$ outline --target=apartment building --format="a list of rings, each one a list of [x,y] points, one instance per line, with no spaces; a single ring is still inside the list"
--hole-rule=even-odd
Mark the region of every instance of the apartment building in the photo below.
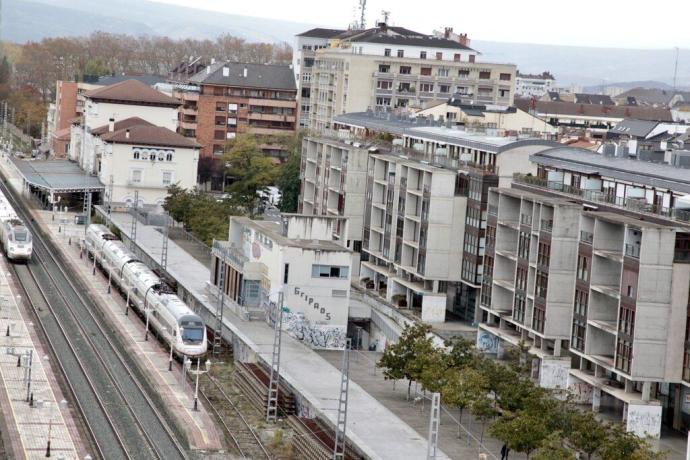
[[[336,117],[335,124],[338,129],[309,137],[303,145],[301,211],[308,214],[343,215],[351,220],[349,239],[357,251],[361,239],[362,261],[359,278],[370,294],[395,305],[409,307],[427,321],[444,321],[447,310],[462,320],[473,322],[481,282],[485,235],[488,191],[490,187],[509,184],[517,171],[536,174],[536,167],[528,161],[530,154],[556,146],[554,142],[536,138],[498,135],[505,132],[448,128],[426,118],[412,120],[387,114],[358,113]],[[430,195],[425,198],[413,190],[408,201],[408,186],[401,186],[408,175],[423,178],[422,188],[428,181]],[[362,206],[362,175],[367,177],[366,197]],[[414,204],[414,208],[398,209],[400,199]],[[385,181],[376,179],[383,169],[387,171]],[[435,208],[422,213],[422,202]],[[389,196],[396,208],[389,206]],[[451,210],[444,215],[443,206]],[[344,169],[343,158],[348,160]]]
[[[348,136],[339,137],[334,132],[329,136],[324,133],[320,136],[307,136],[302,141],[301,186],[298,212],[308,215],[340,216],[347,219],[348,234],[342,237],[347,240],[347,246],[357,254],[361,253],[361,246],[364,214],[365,192],[367,180],[367,162],[371,149],[376,150],[376,145],[372,143],[362,143],[351,140]],[[345,220],[336,221],[335,231],[339,236],[344,228]]]
[[[494,104],[508,106],[513,103],[516,66],[508,64],[477,63],[478,52],[469,47],[466,35],[460,35],[458,39],[423,34],[403,28],[380,23],[377,27],[364,30],[350,30],[330,38],[328,47],[316,50],[309,80],[309,127],[318,130],[331,127],[334,117],[344,113],[359,112],[373,109],[386,111],[406,107],[423,108],[449,98],[453,93],[459,93],[467,102]],[[301,95],[301,105],[306,105],[306,93]],[[301,78],[300,88],[305,87]]]
[[[182,101],[179,113],[179,133],[186,137],[195,139],[201,146],[201,156],[215,158],[222,156],[226,143],[236,137],[238,133],[249,133],[267,137],[293,135],[297,128],[297,91],[293,72],[289,66],[225,62],[214,62],[199,72],[174,86],[173,95]],[[277,144],[268,140],[260,146],[264,152],[282,161],[288,154]]]
[[[83,115],[85,102],[84,93],[88,91],[99,87],[99,85],[81,82],[73,82],[58,80],[56,83],[56,98],[52,115],[48,120],[48,136],[51,152],[58,157],[66,157],[69,153],[70,145],[70,128],[72,120]]]
[[[309,122],[312,69],[314,65],[317,50],[323,49],[329,47],[329,40],[346,32],[346,30],[338,29],[315,28],[296,35],[296,44],[293,54],[293,68],[295,76],[296,85],[299,89],[298,97],[299,103],[300,127],[307,127]]]
[[[516,85],[515,94],[521,97],[536,98],[540,98],[544,96],[549,92],[554,90],[556,85],[556,81],[553,75],[547,71],[540,74],[526,74],[518,71],[516,77]]]
[[[579,149],[561,147],[533,154],[532,159],[539,169],[536,176],[516,175],[512,190],[497,189],[490,192],[487,249],[484,265],[486,271],[481,294],[482,317],[477,344],[499,355],[504,347],[524,339],[535,358],[533,373],[543,386],[570,390],[576,400],[597,410],[603,407],[618,412],[630,432],[659,437],[662,424],[683,431],[689,427],[690,411],[683,402],[690,392],[690,320],[690,178],[685,170],[674,166],[603,155]]]
[[[335,225],[342,218],[282,214],[281,222],[255,221],[245,217],[230,217],[228,241],[213,241],[211,277],[208,292],[217,300],[222,287],[224,306],[244,317],[261,316],[270,322],[276,321],[277,307],[283,308],[283,329],[297,339],[314,348],[339,349],[345,346],[349,304],[351,251],[344,246],[342,241],[334,240]]]

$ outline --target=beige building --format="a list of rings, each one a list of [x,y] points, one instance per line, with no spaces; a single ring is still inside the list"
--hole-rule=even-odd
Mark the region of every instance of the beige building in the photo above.
[[[308,94],[300,91],[302,106],[307,96],[309,101],[309,127],[318,130],[330,127],[335,116],[345,113],[360,112],[368,109],[387,110],[409,107],[424,108],[448,99],[454,94],[468,102],[509,106],[513,104],[516,66],[511,64],[497,64],[477,62],[478,52],[469,47],[465,35],[458,40],[422,34],[400,27],[394,27],[381,23],[376,28],[342,33],[329,40],[329,47],[309,51],[314,55],[308,83]]]

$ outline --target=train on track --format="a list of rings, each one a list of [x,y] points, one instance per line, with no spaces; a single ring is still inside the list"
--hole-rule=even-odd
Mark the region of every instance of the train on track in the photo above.
[[[25,262],[31,259],[33,250],[32,243],[32,237],[28,228],[24,225],[7,198],[1,190],[0,192],[0,243],[5,254],[10,261],[15,262]]]
[[[140,261],[136,257],[106,226],[98,224],[90,224],[86,230],[85,245],[87,251],[101,266],[123,293],[128,294],[129,299],[139,311],[144,314],[148,311],[150,325],[171,346],[176,354],[191,357],[198,357],[207,353],[207,337],[205,324],[201,318],[196,314],[146,265]]]

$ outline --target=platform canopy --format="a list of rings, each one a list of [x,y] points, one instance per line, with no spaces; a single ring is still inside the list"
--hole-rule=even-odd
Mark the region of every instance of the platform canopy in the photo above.
[[[25,180],[29,185],[43,190],[51,194],[83,192],[96,192],[105,190],[104,185],[99,181],[98,177],[87,174],[75,163],[67,160],[25,160],[13,158],[11,159]]]

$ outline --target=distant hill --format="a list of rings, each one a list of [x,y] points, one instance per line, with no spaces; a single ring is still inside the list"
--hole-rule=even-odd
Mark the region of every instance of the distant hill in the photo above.
[[[173,38],[214,38],[225,33],[241,37],[249,41],[282,42],[294,43],[294,35],[315,26],[310,24],[226,14],[142,0],[3,0],[1,39],[21,43],[46,37],[70,35],[85,35],[97,30],[137,35],[164,35]],[[554,74],[559,84],[567,85],[573,83],[586,86],[622,86],[621,82],[635,82],[633,86],[645,86],[636,82],[652,81],[668,85],[672,82],[675,50],[648,50],[601,48],[496,42],[474,39],[471,46],[482,53],[481,59],[485,61],[515,63],[524,73],[539,73],[548,69]],[[678,74],[678,86],[690,86],[690,50],[685,49],[680,52]]]

